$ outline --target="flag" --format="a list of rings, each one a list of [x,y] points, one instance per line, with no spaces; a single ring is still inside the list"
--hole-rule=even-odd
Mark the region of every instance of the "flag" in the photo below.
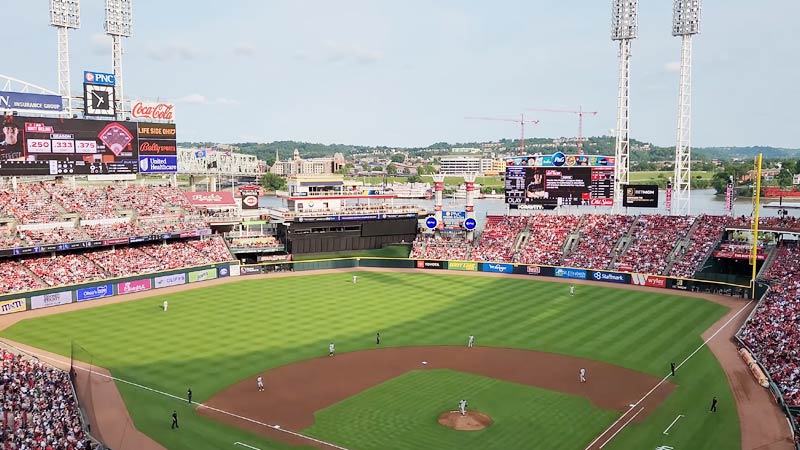
[[[204,149],[202,149],[195,152],[195,157],[198,158],[203,158],[207,156],[206,150]]]

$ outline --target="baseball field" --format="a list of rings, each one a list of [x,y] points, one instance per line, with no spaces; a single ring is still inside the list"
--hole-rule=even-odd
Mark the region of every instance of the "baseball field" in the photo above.
[[[582,449],[605,442],[592,442],[655,386],[659,385],[614,438],[604,445],[604,449],[741,449],[738,413],[724,373],[712,353],[703,346],[701,334],[725,314],[729,308],[704,300],[658,292],[578,284],[572,297],[567,284],[542,280],[441,274],[360,271],[242,280],[107,305],[24,320],[2,331],[2,337],[107,368],[119,380],[116,384],[137,427],[167,449],[287,449],[298,443],[317,448],[331,448],[326,442],[351,450],[424,449]],[[441,426],[436,419],[443,413],[457,409],[459,399],[467,399],[469,409],[486,414],[493,422],[479,431],[460,431]],[[680,364],[677,374],[662,383],[672,361]],[[180,430],[170,429],[172,410],[180,416]],[[708,412],[713,395],[720,401],[717,413]],[[578,368],[587,368],[587,383],[579,383]],[[267,389],[258,393],[255,380],[261,374]],[[275,430],[276,425],[319,441]],[[474,335],[476,348],[466,348],[468,335]],[[328,357],[328,343],[336,345],[336,356]],[[191,387],[195,404],[185,401]],[[167,313],[161,310],[163,300],[170,302]]]

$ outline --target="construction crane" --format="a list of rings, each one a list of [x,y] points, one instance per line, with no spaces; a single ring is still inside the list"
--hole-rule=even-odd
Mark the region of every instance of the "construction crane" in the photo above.
[[[578,110],[547,109],[543,108],[530,108],[526,110],[533,111],[546,112],[567,113],[578,114],[578,130],[577,141],[578,153],[583,155],[583,150],[582,143],[583,139],[582,130],[582,123],[584,114],[595,115],[599,113],[596,111],[583,111],[581,106]]]
[[[465,119],[474,120],[482,120],[497,121],[512,122],[519,123],[521,129],[519,155],[524,155],[524,141],[525,131],[524,133],[526,123],[535,125],[539,123],[539,120],[525,120],[524,114],[520,114],[520,119],[501,118],[485,117],[465,117]]]

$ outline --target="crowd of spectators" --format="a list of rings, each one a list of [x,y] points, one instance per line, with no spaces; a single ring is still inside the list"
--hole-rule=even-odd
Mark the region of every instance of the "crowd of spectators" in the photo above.
[[[4,348],[0,348],[0,363],[3,367],[0,382],[0,441],[3,450],[91,450],[97,448],[85,433],[81,421],[80,413],[68,373],[47,366],[35,359],[15,354]]]
[[[742,335],[743,340],[753,353],[755,357],[759,359],[783,393],[788,405],[800,406],[800,248],[796,245],[779,247],[775,258],[762,278],[770,284],[770,291],[760,304],[758,308],[745,324]]]
[[[539,214],[530,216],[528,223],[529,234],[524,246],[518,253],[517,262],[528,264],[559,265],[563,257],[563,249],[567,236],[577,228],[580,221],[580,216],[570,215],[554,215]]]
[[[17,192],[6,190],[0,191],[0,214],[4,217],[14,217],[22,224],[60,222],[59,218],[65,211],[63,207],[59,204],[45,188],[43,184],[37,183],[35,184],[20,184],[18,188]]]
[[[441,260],[468,260],[471,248],[471,245],[458,237],[442,237],[427,233],[417,235],[417,237],[413,243],[409,258],[419,258]]]
[[[172,213],[174,208],[181,208],[188,212],[193,211],[193,207],[178,188],[159,186],[144,186],[116,184],[97,187],[69,186],[61,184],[47,183],[41,185],[43,189],[49,192],[54,200],[60,204],[66,212],[78,213],[85,220],[91,220],[118,217],[118,212],[124,210],[135,210],[139,216],[162,216]]]
[[[53,256],[30,257],[18,260],[3,260],[0,264],[0,294],[4,294],[55,286],[59,286],[90,282],[107,278],[129,276],[165,270],[229,261],[233,259],[222,237],[216,235],[204,239],[143,245],[134,247],[120,246],[114,248],[76,253],[57,253]]]
[[[230,246],[234,248],[261,249],[267,249],[279,247],[283,246],[274,235],[264,235],[257,237],[236,237],[230,239]]]
[[[478,245],[471,252],[471,259],[475,261],[491,261],[496,262],[511,261],[514,255],[514,244],[519,234],[527,225],[527,217],[523,216],[488,216],[487,221],[479,238]]]
[[[638,217],[631,235],[632,241],[618,258],[614,267],[619,270],[639,273],[660,274],[665,270],[668,262],[668,257],[679,241],[685,238],[695,219],[693,216],[677,216],[643,215]]]
[[[614,256],[614,248],[620,240],[629,230],[636,217],[625,215],[585,215],[580,225],[580,238],[577,246],[564,260],[563,265],[570,267],[579,267],[593,269],[607,269]]]
[[[701,266],[707,257],[724,233],[726,227],[730,225],[731,219],[729,216],[718,216],[702,215],[697,218],[697,226],[689,237],[689,244],[686,248],[684,253],[677,259],[669,271],[669,275],[677,277],[690,278],[696,272],[701,269]]]
[[[771,229],[793,231],[800,232],[800,217],[795,217],[788,216],[784,217],[759,217],[759,229]],[[748,229],[752,227],[752,217],[748,216],[740,216],[732,219],[730,226],[735,227]]]

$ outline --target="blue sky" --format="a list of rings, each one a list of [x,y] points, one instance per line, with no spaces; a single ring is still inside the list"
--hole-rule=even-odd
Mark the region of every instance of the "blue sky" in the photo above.
[[[317,142],[399,146],[421,146],[440,141],[458,142],[518,137],[519,126],[511,123],[465,120],[466,116],[516,117],[527,108],[571,108],[580,106],[600,113],[583,121],[586,135],[608,134],[615,124],[617,43],[610,41],[610,0],[438,0],[338,0],[231,0],[224,2],[177,0],[134,0],[133,5],[133,37],[124,40],[125,97],[175,102],[179,140],[206,140],[224,142],[294,140]],[[793,0],[704,0],[700,35],[694,40],[693,146],[770,145],[800,147],[793,125],[800,102],[800,29],[794,21],[800,14],[800,2]],[[661,145],[675,145],[680,40],[670,35],[672,0],[641,0],[639,10],[639,38],[633,43],[631,136]],[[16,48],[13,65],[1,64],[0,73],[56,90],[56,32],[49,25],[47,0],[7,1],[1,13],[7,42]],[[81,0],[81,28],[70,33],[73,93],[79,93],[82,70],[111,71],[110,40],[103,34],[104,0]],[[527,112],[542,123],[526,129],[529,136],[574,136],[578,123],[573,115]]]

